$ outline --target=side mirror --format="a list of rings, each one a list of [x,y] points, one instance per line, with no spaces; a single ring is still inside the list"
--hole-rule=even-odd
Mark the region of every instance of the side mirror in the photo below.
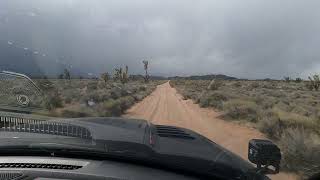
[[[249,141],[248,155],[248,159],[253,163],[257,165],[257,173],[262,174],[275,174],[279,173],[280,168],[281,154],[280,149],[275,144],[268,140],[254,139],[253,139]],[[273,167],[272,169],[269,167]]]

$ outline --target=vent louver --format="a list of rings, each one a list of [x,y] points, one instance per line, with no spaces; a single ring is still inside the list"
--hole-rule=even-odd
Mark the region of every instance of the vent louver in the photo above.
[[[6,173],[2,172],[1,174],[0,172],[0,179],[3,180],[10,180],[21,179],[23,175],[24,174],[18,173],[12,173],[8,172]]]
[[[184,139],[190,139],[188,140],[196,139],[190,135],[183,130],[175,127],[159,125],[156,125],[156,129],[157,133],[160,137],[177,138]]]
[[[22,132],[34,133],[47,134],[58,135],[63,136],[76,137],[86,139],[92,139],[91,132],[87,129],[79,126],[63,123],[61,123],[46,121],[31,119],[20,118],[16,117],[4,116],[0,116],[0,131]]]
[[[81,166],[72,165],[58,164],[49,164],[31,163],[0,163],[0,169],[5,168],[33,168],[50,169],[54,169],[71,170],[75,170],[83,167]]]

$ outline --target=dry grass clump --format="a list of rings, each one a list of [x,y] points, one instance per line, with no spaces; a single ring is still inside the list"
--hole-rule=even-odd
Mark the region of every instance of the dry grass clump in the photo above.
[[[318,141],[318,137],[302,128],[289,128],[284,131],[279,141],[280,146],[283,154],[282,162],[282,166],[284,169],[297,172],[306,178],[311,176],[316,173],[320,172],[320,145]]]
[[[233,100],[228,101],[223,105],[223,109],[225,112],[225,117],[230,118],[236,120],[247,120],[251,122],[257,122],[258,118],[258,111],[259,111],[258,107],[256,103],[252,101],[248,101],[244,100],[235,99]]]
[[[223,108],[223,104],[226,100],[227,102],[228,97],[226,96],[222,93],[218,92],[214,92],[205,97],[203,96],[199,97],[199,105],[202,107],[213,107],[218,109],[222,109]]]

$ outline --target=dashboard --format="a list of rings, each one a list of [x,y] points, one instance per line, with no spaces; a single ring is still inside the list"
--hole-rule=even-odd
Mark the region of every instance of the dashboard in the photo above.
[[[102,160],[104,161],[81,159],[62,158],[52,157],[34,157],[30,156],[26,157],[16,156],[10,157],[0,157],[0,179],[15,180],[17,179],[22,180],[36,179],[37,180],[50,180],[71,179],[88,180],[86,179],[109,180],[123,180],[136,179],[140,180],[159,179],[164,179],[168,180],[173,179],[189,180],[196,179],[195,177],[189,177],[185,175],[175,173],[164,170],[147,167],[134,164],[130,164],[122,162],[110,161]]]

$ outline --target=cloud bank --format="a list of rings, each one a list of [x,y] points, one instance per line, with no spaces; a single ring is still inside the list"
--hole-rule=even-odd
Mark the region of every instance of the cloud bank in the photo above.
[[[128,65],[131,73],[143,73],[143,67],[141,61],[146,59],[150,61],[150,66],[152,74],[165,76],[219,73],[245,78],[280,78],[284,76],[305,77],[311,73],[320,72],[320,20],[320,1],[312,0],[307,1],[289,0],[225,0],[203,0],[199,1],[191,0],[112,0],[108,1],[102,0],[32,0],[28,1],[10,0],[2,0],[0,4],[0,41],[18,43],[25,48],[35,49],[40,54],[46,54],[46,56],[33,56],[39,67],[43,69],[47,68],[47,61],[60,61],[82,71],[97,73],[105,71],[111,71],[114,67]]]

